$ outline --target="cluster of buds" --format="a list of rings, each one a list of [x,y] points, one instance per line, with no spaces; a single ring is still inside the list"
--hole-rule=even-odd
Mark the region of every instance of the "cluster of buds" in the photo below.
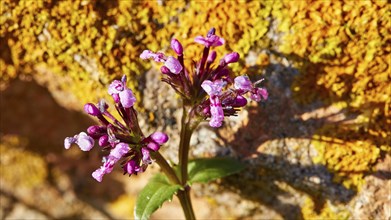
[[[87,129],[87,133],[82,132],[72,137],[65,138],[64,143],[65,148],[69,149],[72,144],[76,144],[84,151],[90,151],[93,147],[96,140],[99,146],[104,150],[109,152],[108,156],[103,158],[103,165],[98,169],[92,173],[93,178],[100,182],[105,174],[112,172],[115,164],[121,161],[121,163],[124,173],[130,175],[139,173],[145,171],[148,165],[152,163],[151,153],[158,151],[161,145],[168,141],[168,137],[165,133],[159,132],[155,132],[145,138],[138,124],[137,113],[133,107],[136,100],[131,90],[126,87],[126,78],[125,76],[120,80],[114,80],[110,85],[108,91],[114,100],[116,109],[122,119],[122,122],[118,120],[107,110],[108,106],[105,101],[101,100],[97,106],[91,103],[87,103],[84,107],[86,113],[95,117],[99,120],[100,124],[91,126]]]
[[[206,118],[210,118],[209,123],[211,127],[221,127],[225,116],[230,116],[237,115],[237,111],[248,103],[244,95],[249,92],[251,99],[257,102],[268,98],[268,93],[266,89],[256,87],[262,80],[252,83],[248,76],[238,76],[233,79],[228,68],[228,64],[237,62],[239,59],[239,54],[235,52],[227,54],[219,61],[218,65],[214,65],[217,55],[215,51],[210,51],[210,48],[220,46],[225,43],[224,39],[215,34],[215,29],[213,28],[208,32],[206,37],[198,36],[195,38],[195,42],[203,45],[204,47],[200,62],[193,62],[193,67],[189,69],[185,68],[183,47],[177,39],[172,39],[171,43],[171,47],[178,57],[168,56],[161,52],[153,52],[149,50],[145,50],[139,57],[143,59],[152,59],[157,62],[165,63],[160,69],[164,76],[162,80],[167,83],[181,96],[184,101],[184,105],[189,105],[194,107],[194,114],[199,117]]]

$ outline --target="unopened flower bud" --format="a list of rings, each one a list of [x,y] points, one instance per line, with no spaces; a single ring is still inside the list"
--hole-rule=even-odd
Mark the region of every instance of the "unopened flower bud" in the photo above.
[[[98,141],[98,145],[102,147],[107,146],[109,144],[108,140],[109,138],[107,134],[106,135],[102,135],[99,139]]]
[[[148,148],[154,151],[155,152],[159,150],[160,149],[160,145],[157,143],[153,141],[152,141],[147,144],[147,148]]]
[[[151,134],[150,137],[153,141],[161,145],[162,144],[166,143],[168,140],[169,139],[168,135],[162,132],[155,132]]]
[[[123,75],[121,79],[121,82],[125,85],[126,85],[127,77],[126,75]]]
[[[247,103],[247,99],[245,97],[238,95],[234,101],[233,106],[236,107],[242,107],[246,105]]]
[[[163,74],[167,74],[166,75],[171,73],[169,69],[165,66],[162,66],[160,69]]]
[[[207,62],[212,63],[213,63],[216,58],[217,55],[215,51],[213,51],[208,55]]]
[[[94,125],[89,127],[88,126],[87,131],[88,135],[94,138],[99,138],[104,132],[105,134],[106,129],[103,127],[96,125]]]
[[[208,31],[207,36],[208,38],[215,34],[216,29],[213,27]]]
[[[90,103],[87,103],[86,105],[85,103],[84,110],[87,114],[94,116],[97,116],[101,114],[101,113],[97,107],[94,104]]]
[[[181,44],[177,39],[173,38],[171,42],[171,47],[175,52],[176,54],[180,56],[183,55],[183,48]]]
[[[140,167],[136,162],[135,160],[130,160],[124,165],[123,169],[124,167],[124,172],[131,175],[132,174],[136,174],[140,171]]]
[[[240,56],[239,55],[237,52],[232,52],[232,53],[225,55],[224,59],[223,57],[225,63],[227,64],[236,62],[238,61]]]

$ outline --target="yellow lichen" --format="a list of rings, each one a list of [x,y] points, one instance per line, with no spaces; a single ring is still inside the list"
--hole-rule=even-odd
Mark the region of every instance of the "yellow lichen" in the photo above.
[[[374,145],[367,141],[348,141],[339,139],[335,139],[323,136],[315,137],[314,144],[318,152],[318,156],[314,158],[314,162],[324,164],[334,175],[334,181],[341,183],[348,188],[360,189],[364,182],[363,177],[368,173],[372,171],[372,168],[380,154],[380,149]]]
[[[342,205],[341,207],[330,204],[329,202],[321,209],[319,213],[315,212],[316,207],[315,203],[309,198],[307,198],[304,203],[302,207],[303,218],[306,219],[349,219],[350,214],[348,210],[346,210]]]
[[[48,174],[47,165],[45,161],[39,155],[22,149],[28,144],[27,140],[18,136],[6,135],[1,137],[0,142],[0,166],[1,180],[6,182],[15,186],[21,186],[31,188],[37,186],[41,184],[45,181]]]

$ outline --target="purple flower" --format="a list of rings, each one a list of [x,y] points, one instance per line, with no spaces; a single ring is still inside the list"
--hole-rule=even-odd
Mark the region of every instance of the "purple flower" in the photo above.
[[[204,45],[205,47],[220,46],[224,44],[225,42],[225,40],[224,39],[217,36],[213,34],[212,33],[209,37],[207,36],[208,37],[197,36],[194,41],[197,43]]]
[[[132,107],[136,101],[136,99],[132,91],[126,87],[125,82],[117,80],[114,80],[110,85],[108,91],[109,94],[113,96],[114,99],[117,103],[118,101],[121,103],[123,107],[128,108]],[[118,99],[119,96],[119,100]]]
[[[115,158],[120,159],[127,153],[129,152],[129,148],[128,144],[120,142],[121,143],[116,144],[115,148],[111,150],[110,155]]]
[[[251,92],[250,98],[254,101],[258,102],[261,101],[262,97],[265,100],[267,100],[268,96],[268,93],[266,89],[262,88],[254,88]]]
[[[183,68],[179,61],[175,58],[171,56],[169,56],[165,62],[165,65],[170,71],[171,72],[175,74],[176,74],[180,73]]]
[[[152,162],[150,155],[150,150],[145,147],[143,147],[142,149],[141,147],[142,159],[143,163],[146,164],[151,164]]]
[[[151,58],[155,60],[157,62],[163,62],[167,59],[165,55],[163,53],[159,52],[155,53],[149,50],[145,50],[140,54],[140,58],[145,60],[146,59],[151,59]]]
[[[173,38],[171,42],[171,47],[175,52],[176,54],[180,56],[183,55],[183,48],[181,44],[177,39]]]
[[[210,99],[210,105],[211,119],[209,123],[210,126],[213,127],[219,127],[221,126],[224,119],[224,112],[222,108],[221,103],[218,97],[216,96]]]
[[[104,163],[101,167],[92,173],[93,178],[100,182],[102,181],[103,175],[110,173],[111,173],[115,164],[116,163],[117,163],[119,159],[111,156],[109,155],[108,157],[104,157],[103,161]]]
[[[223,111],[221,103],[218,96],[221,95],[222,89],[226,84],[224,81],[220,80],[215,80],[214,82],[207,80],[205,80],[202,84],[201,86],[210,97],[210,107],[211,119],[209,123],[211,127],[220,127],[222,124],[223,119],[224,121],[224,111]]]
[[[75,137],[69,137],[65,138],[64,143],[64,147],[67,149],[69,149],[73,143],[77,144],[82,151],[88,151],[92,149],[94,145],[94,139],[86,134],[85,132],[80,132],[79,134],[74,136]]]
[[[251,91],[253,87],[253,85],[248,76],[239,76],[234,79],[234,85],[235,89],[244,91],[245,92]]]
[[[222,88],[227,84],[224,81],[220,80],[216,80],[213,82],[209,80],[205,80],[201,85],[201,86],[208,95],[213,96],[217,96],[221,94],[222,90]]]

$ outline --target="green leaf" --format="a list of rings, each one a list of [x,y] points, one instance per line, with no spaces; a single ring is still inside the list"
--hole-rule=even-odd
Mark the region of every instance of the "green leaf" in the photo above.
[[[162,206],[163,203],[168,200],[171,200],[173,195],[182,187],[179,185],[174,185],[169,182],[166,177],[161,174],[158,174],[153,177],[140,193],[137,199],[134,214],[136,219],[148,219],[152,213]]]
[[[191,184],[196,182],[200,182],[204,183],[223,177],[242,171],[246,167],[241,162],[232,158],[204,158],[200,159],[196,159],[189,162],[188,167],[188,171],[189,179],[188,183]]]

